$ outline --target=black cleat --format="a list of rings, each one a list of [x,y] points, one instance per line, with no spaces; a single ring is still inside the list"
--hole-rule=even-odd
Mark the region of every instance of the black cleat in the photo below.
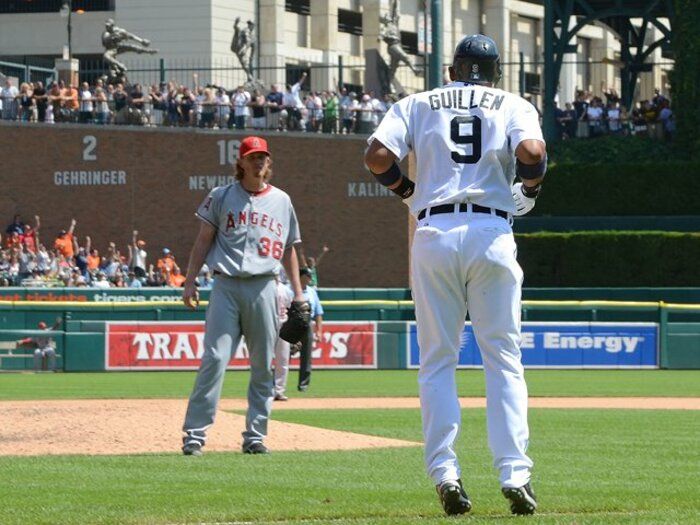
[[[447,480],[436,487],[442,505],[444,510],[447,515],[455,515],[464,514],[470,511],[472,507],[471,501],[462,486],[461,480]]]
[[[260,441],[250,442],[248,445],[243,446],[242,452],[245,454],[270,454],[270,450]]]
[[[536,497],[529,483],[519,488],[502,488],[503,495],[510,501],[511,513],[518,515],[529,515],[534,514],[537,507]]]
[[[203,454],[202,450],[202,446],[200,442],[196,441],[190,441],[183,446],[182,449],[184,455],[195,456],[200,456]]]

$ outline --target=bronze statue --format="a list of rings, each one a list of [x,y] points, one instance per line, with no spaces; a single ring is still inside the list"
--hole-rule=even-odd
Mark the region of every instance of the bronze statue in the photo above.
[[[256,44],[254,31],[255,29],[255,23],[251,20],[247,21],[246,27],[242,27],[240,17],[237,17],[233,26],[234,32],[231,44],[231,50],[238,58],[249,82],[253,81],[252,67]]]
[[[116,58],[118,54],[129,52],[155,54],[159,50],[150,48],[150,41],[133,34],[115,25],[114,19],[108,19],[105,23],[105,30],[102,35],[102,43],[105,50],[103,56],[104,60],[109,64],[109,83],[125,82],[127,69],[125,65]],[[130,40],[134,42],[127,42]]]
[[[380,27],[379,40],[383,40],[387,45],[387,50],[390,56],[389,75],[388,81],[390,90],[393,90],[393,85],[396,72],[400,63],[405,63],[411,70],[416,75],[420,74],[413,64],[410,58],[401,46],[401,39],[399,27],[398,0],[394,0],[392,3],[391,13],[383,14],[379,19],[382,25]]]

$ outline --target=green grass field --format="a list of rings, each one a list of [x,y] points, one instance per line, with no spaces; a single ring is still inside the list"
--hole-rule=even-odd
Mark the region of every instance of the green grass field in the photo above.
[[[423,468],[421,448],[325,452],[276,452],[266,457],[210,452],[198,459],[175,453],[121,456],[0,457],[0,524],[280,524],[434,524],[451,522],[558,524],[700,524],[700,500],[694,492],[700,481],[700,412],[687,410],[589,410],[530,409],[531,454],[536,464],[532,479],[540,504],[540,513],[531,517],[512,517],[500,492],[486,441],[484,409],[464,409],[462,434],[457,444],[465,485],[475,506],[470,515],[454,519],[445,517]],[[187,397],[194,377],[192,373],[128,373],[120,374],[0,374],[0,400],[40,399]],[[532,396],[700,396],[700,371],[532,371],[526,373]],[[283,405],[276,405],[273,419],[325,428],[420,441],[420,415],[417,409],[385,410],[284,410]],[[416,396],[416,371],[316,371],[309,396],[328,397],[373,396]],[[460,395],[483,396],[483,374],[479,371],[459,371]],[[248,374],[236,372],[227,375],[224,396],[243,397]],[[82,439],[90,439],[88,434],[75,436],[76,452]],[[0,437],[12,433],[12,428],[2,428]]]

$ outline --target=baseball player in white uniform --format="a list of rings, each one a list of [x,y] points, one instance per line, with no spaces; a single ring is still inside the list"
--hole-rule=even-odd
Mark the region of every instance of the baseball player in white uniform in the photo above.
[[[215,275],[206,315],[203,357],[189,402],[183,428],[183,454],[199,456],[206,441],[206,431],[213,424],[225,373],[231,354],[244,335],[249,353],[251,375],[248,390],[248,407],[241,451],[251,454],[266,454],[270,451],[264,444],[274,393],[272,361],[279,326],[276,277],[282,263],[289,278],[295,301],[306,303],[301,287],[295,245],[301,241],[296,215],[289,196],[269,183],[272,161],[266,140],[251,135],[242,141],[236,168],[236,180],[230,185],[214,188],[199,207],[195,215],[201,220],[200,230],[191,252],[183,294],[183,303],[190,308],[197,308],[198,296],[195,280],[205,261]]]
[[[527,417],[527,392],[520,352],[520,324],[522,271],[516,260],[516,247],[511,225],[513,215],[523,215],[533,208],[546,168],[546,151],[535,108],[524,99],[496,88],[500,75],[500,56],[493,40],[481,34],[464,37],[456,47],[449,84],[404,98],[392,106],[369,141],[365,162],[378,181],[402,197],[417,221],[411,252],[411,276],[420,351],[419,385],[427,472],[434,482],[444,510],[449,515],[466,513],[473,507],[461,483],[461,472],[454,446],[461,425],[455,373],[465,319],[468,312],[482,356],[486,380],[488,439],[503,492],[514,514],[533,514],[537,505],[530,483],[532,461],[526,454],[529,436]],[[396,161],[404,158],[411,149],[416,155],[416,183],[402,173]],[[513,186],[516,174],[521,181]]]
[[[290,353],[290,343],[278,336],[275,345],[275,364],[274,379],[275,385],[274,400],[279,401],[287,401],[286,390],[289,369]],[[290,307],[294,297],[293,291],[278,278],[277,282],[278,308],[279,326],[281,326],[288,320],[288,308]]]

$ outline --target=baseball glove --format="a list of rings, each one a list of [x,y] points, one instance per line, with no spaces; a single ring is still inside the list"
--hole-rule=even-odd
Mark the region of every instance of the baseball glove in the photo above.
[[[290,356],[293,356],[297,354],[301,351],[302,344],[300,340],[299,342],[290,345]]]
[[[288,319],[281,327],[279,333],[280,338],[292,344],[299,342],[304,334],[308,331],[310,322],[310,305],[307,301],[303,302],[294,301],[288,309]]]

